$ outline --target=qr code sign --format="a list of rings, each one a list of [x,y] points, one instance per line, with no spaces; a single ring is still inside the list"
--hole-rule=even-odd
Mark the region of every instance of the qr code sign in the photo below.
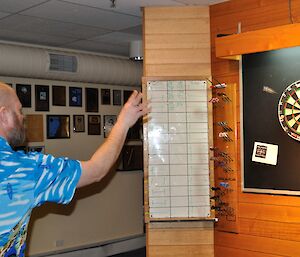
[[[266,158],[267,150],[267,146],[259,145],[257,145],[255,155],[255,157],[264,158]]]

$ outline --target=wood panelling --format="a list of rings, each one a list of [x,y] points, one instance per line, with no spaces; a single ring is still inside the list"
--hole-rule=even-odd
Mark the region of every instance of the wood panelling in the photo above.
[[[208,38],[206,34],[184,34],[179,37],[178,38],[178,35],[158,34],[150,35],[152,34],[148,35],[147,36],[147,47],[152,50],[157,49],[161,50],[164,49],[182,49],[209,48],[210,46],[210,41],[209,36]]]
[[[300,257],[300,197],[262,194],[244,193],[241,190],[241,171],[240,148],[238,148],[238,185],[239,233],[230,233],[215,231],[215,257],[277,257],[281,256]],[[242,32],[268,28],[290,24],[293,22],[300,21],[300,0],[291,0],[289,5],[289,1],[285,0],[232,0],[227,2],[221,3],[210,7],[211,29],[212,59],[212,76],[222,82],[231,83],[239,83],[239,69],[238,62],[224,59],[220,60],[215,57],[215,39],[217,34],[236,33],[239,21],[241,24]],[[243,131],[238,131],[238,147],[240,144],[240,134]],[[238,85],[237,90],[237,94],[241,93]],[[239,112],[239,102],[236,107]],[[294,38],[294,33],[289,36]]]
[[[170,76],[201,76],[210,77],[211,73],[210,38],[209,11],[208,7],[188,7],[144,7],[144,77],[157,76],[161,77]]]
[[[202,246],[196,245],[192,245],[178,246],[175,245],[171,246],[153,246],[149,248],[149,254],[150,256],[159,257],[182,257],[207,256],[213,256],[213,248],[209,245],[200,245]]]
[[[145,52],[145,56],[148,60],[148,64],[152,65],[155,64],[172,64],[176,62],[176,64],[187,64],[185,63],[195,64],[199,63],[199,59],[206,63],[210,63],[210,54],[207,50],[207,48],[199,48],[197,49],[165,49],[163,52],[159,49],[152,50],[150,49]]]
[[[147,73],[149,74],[153,74],[150,76],[157,76],[162,77],[167,76],[171,77],[172,76],[193,76],[198,73],[206,77],[210,77],[211,71],[210,66],[206,63],[202,63],[192,64],[190,63],[186,64],[182,64],[173,63],[169,64],[156,64],[152,65],[148,64],[147,67]]]
[[[237,83],[235,82],[239,80],[239,78],[238,74],[234,73],[230,74],[218,75],[219,76],[215,77],[219,82],[224,83],[222,82],[231,83]],[[214,82],[216,83],[215,79]],[[237,117],[238,119],[240,118],[238,117]]]
[[[212,247],[214,238],[213,231],[210,226],[207,226],[207,224],[199,222],[189,222],[181,222],[177,224],[175,223],[162,223],[147,224],[147,256],[156,257],[166,257],[170,256],[175,257],[183,257],[181,256],[190,257],[213,257],[214,255],[213,247]]]
[[[215,32],[216,31],[220,31],[217,33],[224,33],[221,31],[226,30],[236,29],[239,22],[241,23],[242,32],[282,25],[290,23],[289,11],[288,2],[287,0],[242,0],[240,1],[236,0],[232,0],[225,3],[211,6],[211,30]]]
[[[181,19],[194,19],[209,18],[209,12],[207,12],[207,8],[206,7],[202,8],[196,7],[185,7],[187,8],[181,7],[146,7],[146,12],[144,12],[144,17],[147,21],[149,20],[153,20],[157,19],[160,20]]]
[[[143,75],[144,79],[144,83],[149,80],[196,80],[210,78],[211,74],[210,38],[209,11],[209,7],[144,7],[144,71]],[[201,222],[197,221],[189,222],[183,221],[170,224],[166,221],[155,222],[154,220],[149,221],[149,216],[146,205],[145,209],[146,229],[146,247],[147,257],[166,257],[170,256],[175,257],[214,257],[214,252],[213,241],[214,239],[212,221]],[[147,186],[147,169],[145,175],[145,186]],[[146,198],[148,193],[146,188],[145,193]],[[205,226],[210,223],[209,227]]]
[[[267,1],[257,0],[244,0],[240,1],[236,0],[234,1],[228,1],[220,4],[212,5],[211,8],[211,17],[213,17],[214,21],[218,18],[223,16],[226,15],[237,14],[243,12],[251,13],[254,9],[255,10],[263,8],[263,6],[275,4],[277,6],[278,4],[282,4],[287,1],[277,0],[271,0]],[[227,26],[225,25],[227,24],[231,22],[231,21],[227,20],[226,24],[222,24],[222,26]],[[217,24],[220,25],[220,23]]]
[[[215,243],[217,246],[221,246],[230,248],[234,248],[244,250],[269,254],[277,254],[283,256],[291,256],[296,257],[300,256],[300,242],[296,241],[277,239],[266,237],[255,236],[244,234],[239,233],[239,234],[230,233],[215,231]],[[244,257],[242,256],[230,256],[233,257]],[[223,255],[219,255],[219,256],[223,257]]]
[[[213,21],[211,25],[213,26],[222,22],[230,20],[230,24],[226,22],[228,26],[227,29],[236,28],[240,21],[241,25],[242,32],[250,31],[251,30],[255,30],[259,27],[260,28],[266,28],[283,24],[289,23],[288,9],[287,2],[279,1],[282,3],[278,3],[278,9],[274,7],[274,1],[259,1],[262,2],[269,3],[266,5],[261,5],[259,13],[256,9],[250,9],[242,11],[235,13],[225,14],[217,18]],[[270,16],[276,17],[276,20],[270,20]],[[262,24],[261,26],[260,21]],[[260,15],[263,14],[263,16]]]
[[[275,221],[268,221],[256,219],[251,219],[241,218],[239,219],[240,223],[240,232],[241,234],[245,234],[262,237],[266,237],[296,241],[294,240],[300,241],[300,222],[296,223],[281,222]]]
[[[300,22],[300,2],[296,0],[292,1],[291,2],[291,6],[290,4],[291,12],[290,18],[292,23],[295,23]]]
[[[242,33],[218,38],[215,39],[216,55],[218,57],[226,57],[244,54],[260,52],[279,49],[282,48],[292,47],[300,45],[300,38],[299,34],[300,30],[300,24],[287,24],[289,25],[278,26],[270,28]]]
[[[274,204],[282,206],[300,206],[300,197],[298,196],[288,196],[290,197],[280,195],[276,195],[260,194],[259,195],[252,193],[240,193],[239,198],[240,202],[243,203],[254,203],[263,204],[274,205]]]
[[[215,249],[215,254],[216,256],[229,257],[237,256],[242,257],[282,257],[282,255],[279,255],[267,254],[259,252],[244,250],[233,248],[218,246],[216,246]]]
[[[213,66],[212,64],[212,74],[218,74],[218,79],[220,76],[224,76],[235,75],[236,73],[236,69],[237,71],[239,67],[239,63],[236,61],[230,60],[230,61],[223,59],[219,59],[221,58],[216,59],[215,54],[215,52],[212,52],[212,60],[214,64]]]
[[[203,18],[203,20],[196,19],[192,19],[164,20],[165,19],[159,20],[152,20],[151,22],[145,23],[145,31],[147,31],[148,32],[144,34],[147,36],[147,34],[195,34],[200,32],[203,33],[209,33],[209,23],[208,25],[209,19],[207,18]]]
[[[149,234],[148,241],[148,245],[192,245],[213,244],[213,232],[211,229],[193,228],[177,228],[179,229],[173,228],[165,228],[163,229],[151,229],[151,233]]]
[[[284,208],[281,206],[276,204],[276,202],[272,202],[274,203],[269,205],[263,204],[258,204],[240,203],[239,205],[240,217],[256,219],[263,220],[278,221],[285,222],[300,223],[300,207],[286,206]]]

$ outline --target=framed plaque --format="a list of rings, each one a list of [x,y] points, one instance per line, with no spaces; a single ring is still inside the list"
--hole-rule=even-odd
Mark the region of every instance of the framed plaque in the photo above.
[[[27,148],[27,152],[36,152],[45,153],[45,146],[28,146]]]
[[[40,142],[44,141],[44,129],[43,114],[27,114],[25,118],[26,134],[26,141],[29,142]]]
[[[123,170],[127,171],[134,170],[143,170],[143,146],[141,145],[125,145],[122,150],[122,156],[123,166]]]
[[[139,119],[129,130],[127,134],[127,138],[125,139],[130,140],[141,140],[143,138],[142,133],[143,129],[141,128],[143,128],[143,124],[142,119]]]
[[[125,104],[133,92],[133,91],[124,90],[123,93],[123,104]]]
[[[82,107],[82,88],[78,87],[69,87],[69,106]]]
[[[122,97],[121,99],[121,92],[123,91],[119,90],[113,90],[113,105],[121,106],[119,105],[123,104],[121,102]]]
[[[49,111],[49,86],[43,85],[35,85],[35,110],[38,111]]]
[[[76,132],[84,132],[85,130],[85,122],[84,115],[73,115],[73,131]]]
[[[86,88],[85,92],[86,94],[86,112],[98,112],[99,110],[99,96],[98,89],[96,88]]]
[[[101,135],[101,116],[99,115],[88,115],[88,135]]]
[[[110,105],[111,103],[110,89],[101,89],[101,101],[102,105]]]
[[[57,106],[66,106],[66,87],[64,86],[57,86],[53,85],[52,88],[52,105]]]
[[[70,138],[70,115],[47,115],[47,138],[50,139],[69,138]]]
[[[16,92],[19,99],[22,105],[22,107],[31,107],[31,85],[27,84],[16,84]]]
[[[107,138],[110,132],[117,120],[117,116],[115,115],[104,115],[104,138]]]

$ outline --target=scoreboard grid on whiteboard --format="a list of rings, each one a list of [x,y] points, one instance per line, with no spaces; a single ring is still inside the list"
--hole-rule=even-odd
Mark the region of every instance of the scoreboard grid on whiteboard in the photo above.
[[[147,82],[147,97],[151,102],[152,111],[149,115],[147,132],[148,148],[148,176],[149,212],[150,218],[187,218],[210,217],[209,148],[208,125],[208,110],[207,83],[204,81],[151,81]]]

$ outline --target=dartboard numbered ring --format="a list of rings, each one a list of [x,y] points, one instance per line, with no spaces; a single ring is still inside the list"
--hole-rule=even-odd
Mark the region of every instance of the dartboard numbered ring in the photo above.
[[[286,133],[292,138],[298,141],[300,141],[300,80],[293,83],[286,88],[283,92],[280,98],[278,105],[278,116],[281,126]]]

